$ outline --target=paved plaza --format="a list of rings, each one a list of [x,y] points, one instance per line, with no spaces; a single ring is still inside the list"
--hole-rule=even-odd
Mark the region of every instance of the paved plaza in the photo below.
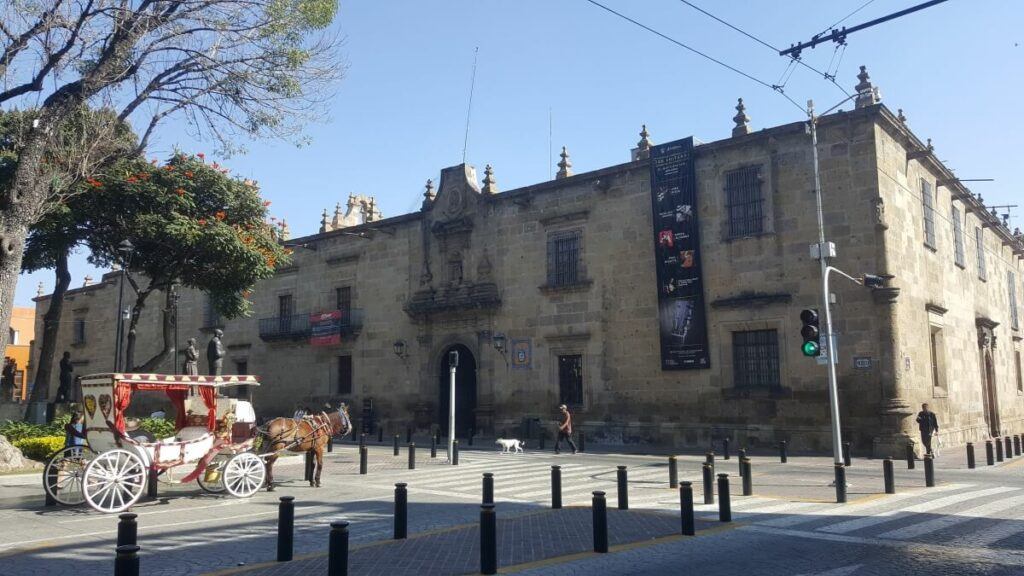
[[[155,576],[218,574],[280,575],[325,573],[329,522],[340,518],[351,522],[351,574],[465,574],[477,571],[479,558],[478,520],[482,472],[494,473],[500,568],[503,573],[542,574],[672,574],[676,573],[858,576],[869,574],[1024,574],[1024,458],[1017,457],[999,465],[979,468],[967,471],[961,451],[947,450],[936,463],[937,487],[925,487],[922,462],[909,471],[904,461],[895,461],[897,494],[882,495],[881,461],[855,458],[849,472],[849,503],[835,505],[829,457],[792,455],[786,465],[771,453],[753,454],[753,496],[740,496],[737,458],[716,461],[716,472],[730,474],[734,523],[719,523],[717,505],[703,505],[700,481],[701,454],[679,455],[679,479],[694,482],[698,536],[680,537],[678,492],[669,488],[666,457],[616,453],[554,454],[529,450],[523,455],[504,455],[489,449],[464,450],[458,467],[430,458],[428,449],[418,449],[417,470],[408,470],[406,451],[394,458],[390,445],[371,444],[369,475],[359,476],[356,448],[352,445],[338,446],[328,457],[323,487],[315,490],[302,481],[302,459],[292,457],[278,462],[279,489],[244,500],[204,494],[195,486],[161,486],[160,499],[137,504],[142,573]],[[111,574],[117,518],[82,508],[44,508],[38,475],[0,477],[0,575],[69,574]],[[275,563],[278,496],[296,498],[295,560],[286,564]],[[591,552],[591,492],[607,491],[611,550],[608,555]],[[391,540],[394,483],[409,483],[409,540]],[[616,511],[615,469],[628,466],[630,511]],[[550,465],[561,465],[564,509],[550,510]]]

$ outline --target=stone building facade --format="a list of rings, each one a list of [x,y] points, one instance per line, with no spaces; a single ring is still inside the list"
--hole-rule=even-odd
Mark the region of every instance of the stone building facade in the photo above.
[[[254,394],[261,415],[289,414],[299,405],[344,399],[359,421],[364,402],[371,403],[376,421],[392,430],[446,426],[449,351],[460,352],[457,374],[457,427],[489,434],[524,433],[524,422],[550,423],[560,402],[574,407],[578,428],[602,442],[701,445],[725,436],[748,447],[788,440],[794,448],[829,449],[830,427],[825,366],[801,355],[800,310],[821,307],[820,270],[808,247],[817,241],[812,150],[806,121],[753,131],[740,102],[732,137],[695,146],[696,188],[710,367],[692,370],[662,370],[647,128],[628,163],[574,175],[567,150],[555,180],[501,193],[490,165],[480,186],[475,169],[465,164],[443,169],[436,190],[428,180],[421,211],[388,218],[365,217],[351,226],[328,224],[316,235],[291,240],[293,262],[253,290],[254,318],[221,321],[200,293],[183,292],[178,303],[180,340],[223,326],[228,351],[224,371],[257,374],[263,384]],[[957,443],[1022,430],[1024,415],[1019,307],[1024,269],[1023,240],[956,179],[898,115],[878,102],[863,71],[855,110],[820,117],[818,135],[826,237],[838,246],[833,265],[854,276],[869,272],[886,278],[884,287],[872,289],[832,278],[842,429],[858,449],[886,455],[917,439],[914,415],[925,401],[937,412],[944,443]],[[59,350],[70,349],[82,373],[111,370],[118,271],[93,285],[69,291]],[[138,359],[157,349],[159,310],[149,309],[143,323]],[[340,311],[327,331],[311,327],[321,313]],[[38,298],[40,318],[49,298]]]

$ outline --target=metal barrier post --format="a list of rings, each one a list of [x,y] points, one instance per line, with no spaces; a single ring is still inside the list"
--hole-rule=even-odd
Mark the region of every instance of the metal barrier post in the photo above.
[[[132,545],[137,544],[137,521],[136,523],[137,514],[131,513],[123,513],[119,515],[119,522],[117,528],[117,546]]]
[[[383,443],[383,426],[378,426],[378,437],[377,442],[379,443]]]
[[[1012,459],[1013,455],[1012,445],[1010,436],[1005,436],[1005,454],[1007,460]]]
[[[139,576],[140,572],[140,563],[138,555],[140,548],[138,545],[125,545],[116,547],[116,554],[114,576]]]
[[[459,465],[459,444],[458,440],[453,440],[452,461],[451,465]]]
[[[908,442],[906,446],[906,454],[907,469],[915,469],[915,454],[914,450],[913,443]]]
[[[994,465],[994,459],[993,444],[991,440],[986,440],[985,444],[986,450],[986,462],[988,466]]]
[[[837,503],[845,503],[847,499],[846,480],[845,467],[841,464],[834,464],[835,472],[835,477],[836,499]]]
[[[851,443],[846,441],[843,445],[843,458],[845,467],[850,467],[852,462],[851,455]]]
[[[1004,460],[1003,449],[1003,445],[1001,439],[995,438],[994,443],[996,450],[996,462],[1003,462]]]
[[[1021,447],[1021,440],[1019,435],[1012,436],[1014,445],[1014,452],[1015,456],[1019,456],[1022,454]]]
[[[669,457],[668,461],[669,465],[669,480],[670,488],[674,489],[678,487],[678,472],[677,459],[674,455]]]
[[[714,504],[714,492],[713,467],[709,464],[705,463],[702,468],[703,492],[704,504]]]
[[[277,562],[291,561],[293,556],[294,522],[294,497],[290,496],[281,496],[279,506],[277,550]]]
[[[627,466],[617,466],[617,491],[618,509],[623,510],[628,510],[628,494],[627,471]]]
[[[408,469],[413,470],[416,468],[416,448],[415,443],[410,442],[408,445]]]
[[[741,462],[741,469],[743,469],[742,484],[742,492],[744,496],[750,496],[753,494],[752,485],[752,477],[751,479],[752,471],[751,460],[748,458],[744,458]]]
[[[405,539],[407,536],[407,516],[408,518],[407,503],[408,499],[407,492],[407,483],[396,483],[394,494],[394,539]]]
[[[893,466],[893,462],[891,458],[887,458],[883,460],[883,466],[884,486],[886,494],[895,494],[894,470]]]
[[[732,522],[731,511],[731,503],[728,474],[724,473],[719,473],[718,478],[719,506],[719,518],[721,522]]]
[[[348,572],[349,542],[349,522],[345,521],[335,521],[331,523],[331,529],[329,539],[328,576],[347,576]]]
[[[399,456],[400,452],[399,451],[399,436],[400,435],[396,434],[393,437],[393,455],[395,456]]]
[[[779,445],[780,461],[782,463],[787,463],[788,458],[787,441],[781,441]]]
[[[406,444],[408,444],[412,442],[412,434],[413,434],[411,426],[407,426],[406,431]]]
[[[497,573],[497,550],[496,517],[495,508],[493,503],[486,503],[481,505],[480,520],[480,567],[481,574],[489,575]]]
[[[592,501],[593,535],[594,551],[598,553],[608,553],[608,540],[607,509],[606,505],[605,492],[601,491],[594,491]]]
[[[437,457],[437,440],[435,436],[431,436],[431,447],[430,456],[432,459]]]
[[[561,471],[560,466],[554,464],[551,468],[551,491],[552,489],[551,505],[552,509],[560,509],[562,505],[561,476]]]
[[[931,454],[926,454],[924,459],[925,479],[927,487],[935,487],[934,466],[934,460]]]
[[[482,484],[482,504],[494,504],[494,478],[493,473],[487,472],[483,473]]]
[[[684,535],[695,535],[695,529],[693,491],[691,482],[682,482],[679,488],[680,494],[681,516],[681,533]]]
[[[738,462],[739,464],[738,469],[738,473],[741,478],[744,473],[744,469],[743,462],[746,458],[746,450],[742,447],[738,452]]]
[[[368,471],[368,447],[364,446],[360,448],[359,455],[359,473],[362,475],[366,475]]]
[[[730,459],[730,453],[729,449],[730,445],[730,440],[728,436],[723,438],[723,458],[726,460]]]
[[[972,442],[968,442],[966,446],[967,454],[967,461],[968,469],[973,469],[976,467],[974,446]]]

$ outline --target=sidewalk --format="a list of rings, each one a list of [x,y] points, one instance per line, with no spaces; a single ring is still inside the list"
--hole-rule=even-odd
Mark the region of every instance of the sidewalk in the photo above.
[[[351,547],[348,574],[357,575],[422,576],[479,573],[480,549],[479,525],[470,524],[415,535],[403,540],[387,540]],[[565,560],[593,554],[592,527],[592,511],[588,508],[569,508],[536,512],[502,519],[499,506],[497,529],[498,567],[503,571],[512,567],[524,569],[556,559]],[[637,545],[662,542],[679,534],[679,515],[608,509],[609,546],[620,550]],[[249,576],[284,576],[326,573],[328,559],[326,552],[302,557],[287,563],[269,563],[214,572],[206,576],[244,575]],[[697,519],[698,536],[718,532],[736,525],[722,525]]]

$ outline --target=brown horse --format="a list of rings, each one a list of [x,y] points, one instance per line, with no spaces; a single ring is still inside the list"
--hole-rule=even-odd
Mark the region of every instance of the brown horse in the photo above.
[[[323,467],[323,454],[330,437],[339,435],[344,438],[352,431],[352,425],[348,413],[348,408],[343,402],[337,410],[331,410],[299,419],[283,417],[276,418],[267,424],[265,428],[260,430],[264,437],[263,452],[272,454],[266,458],[266,481],[268,491],[274,491],[273,472],[273,465],[281,451],[286,450],[292,452],[305,453],[313,451],[315,455],[315,473],[310,482],[310,486],[320,487],[320,480]]]

